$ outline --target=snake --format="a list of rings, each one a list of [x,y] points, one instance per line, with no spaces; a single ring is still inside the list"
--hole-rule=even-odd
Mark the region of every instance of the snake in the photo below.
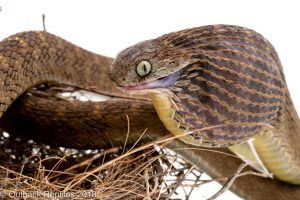
[[[257,169],[269,175],[293,184],[300,184],[299,146],[295,138],[299,137],[299,120],[288,91],[281,63],[275,50],[268,40],[255,31],[242,27],[226,25],[214,25],[192,28],[166,34],[155,39],[144,41],[125,49],[118,54],[111,67],[110,72],[112,78],[122,90],[138,94],[148,93],[161,121],[169,132],[180,137],[184,142],[198,146],[215,147],[228,146],[231,150]]]
[[[266,171],[282,181],[294,184],[300,184],[299,160],[297,140],[299,127],[299,120],[288,91],[280,61],[274,48],[264,37],[252,30],[242,27],[227,25],[210,25],[170,33],[151,40],[143,41],[120,52],[112,64],[109,72],[100,66],[111,64],[110,59],[85,50],[45,31],[29,31],[16,34],[4,39],[0,44],[0,117],[4,114],[14,101],[28,89],[41,84],[51,82],[63,83],[84,88],[96,88],[111,96],[122,96],[135,98],[140,95],[149,95],[159,118],[167,130],[186,143],[198,146],[213,147],[228,147],[238,155],[259,170]],[[110,83],[109,78],[113,80],[122,91]]]

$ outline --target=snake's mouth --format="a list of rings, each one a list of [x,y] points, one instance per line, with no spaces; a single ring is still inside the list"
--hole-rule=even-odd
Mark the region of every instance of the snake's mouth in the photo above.
[[[131,86],[121,86],[119,87],[129,92],[135,92],[149,90],[154,91],[152,90],[158,89],[162,89],[167,88],[173,86],[175,81],[176,81],[177,77],[176,73],[171,74],[171,75],[159,78],[153,81],[147,82],[144,83]]]

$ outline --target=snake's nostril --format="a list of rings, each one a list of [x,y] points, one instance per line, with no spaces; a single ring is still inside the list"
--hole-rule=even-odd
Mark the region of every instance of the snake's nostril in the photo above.
[[[123,76],[122,81],[126,81],[126,78],[124,77]]]

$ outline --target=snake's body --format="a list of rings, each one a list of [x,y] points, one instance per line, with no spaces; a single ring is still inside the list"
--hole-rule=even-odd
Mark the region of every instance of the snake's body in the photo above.
[[[167,130],[176,135],[190,134],[180,138],[188,143],[204,146],[227,146],[243,142],[254,137],[253,148],[251,152],[245,143],[230,148],[239,155],[244,155],[246,159],[256,158],[255,162],[263,161],[259,166],[265,168],[278,178],[296,184],[300,184],[300,170],[298,148],[294,138],[299,137],[298,130],[299,120],[290,99],[279,59],[273,47],[267,40],[257,33],[249,29],[233,26],[221,25],[188,29],[164,35],[158,38],[139,43],[122,51],[117,57],[113,64],[111,72],[115,81],[121,86],[128,90],[143,90],[149,93],[160,118]],[[152,63],[152,71],[147,76],[139,77],[134,70],[141,61]],[[209,127],[215,127],[210,129],[200,130]]]
[[[289,95],[280,62],[272,45],[260,35],[248,29],[234,26],[216,25],[184,30],[168,34],[155,39],[140,43],[121,52],[113,64],[111,71],[111,77],[121,86],[138,92],[142,89],[149,93],[158,114],[165,127],[172,133],[177,135],[190,134],[180,138],[184,141],[195,145],[214,146],[228,146],[239,143],[243,143],[232,148],[237,154],[245,155],[246,159],[252,158],[253,152],[246,151],[242,152],[245,147],[243,142],[253,137],[256,152],[266,168],[278,178],[291,183],[300,184],[300,163],[299,148],[296,143],[299,139],[299,120]],[[119,93],[113,85],[108,84],[106,72],[99,64],[107,65],[109,61],[104,57],[88,52],[67,42],[60,38],[45,32],[24,32],[7,38],[0,43],[0,115],[2,115],[14,100],[27,89],[40,83],[53,81],[66,83],[83,87],[95,87],[106,92]],[[152,70],[149,76],[141,77],[136,75],[135,66],[143,60],[148,60],[152,65]],[[159,85],[155,84],[148,88],[146,86],[158,80]],[[200,130],[214,125],[214,129]]]

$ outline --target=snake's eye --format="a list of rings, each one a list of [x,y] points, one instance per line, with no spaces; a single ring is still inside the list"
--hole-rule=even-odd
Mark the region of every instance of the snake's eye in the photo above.
[[[148,61],[141,61],[136,67],[136,71],[137,75],[143,77],[149,74],[151,71],[152,66],[151,65]]]

